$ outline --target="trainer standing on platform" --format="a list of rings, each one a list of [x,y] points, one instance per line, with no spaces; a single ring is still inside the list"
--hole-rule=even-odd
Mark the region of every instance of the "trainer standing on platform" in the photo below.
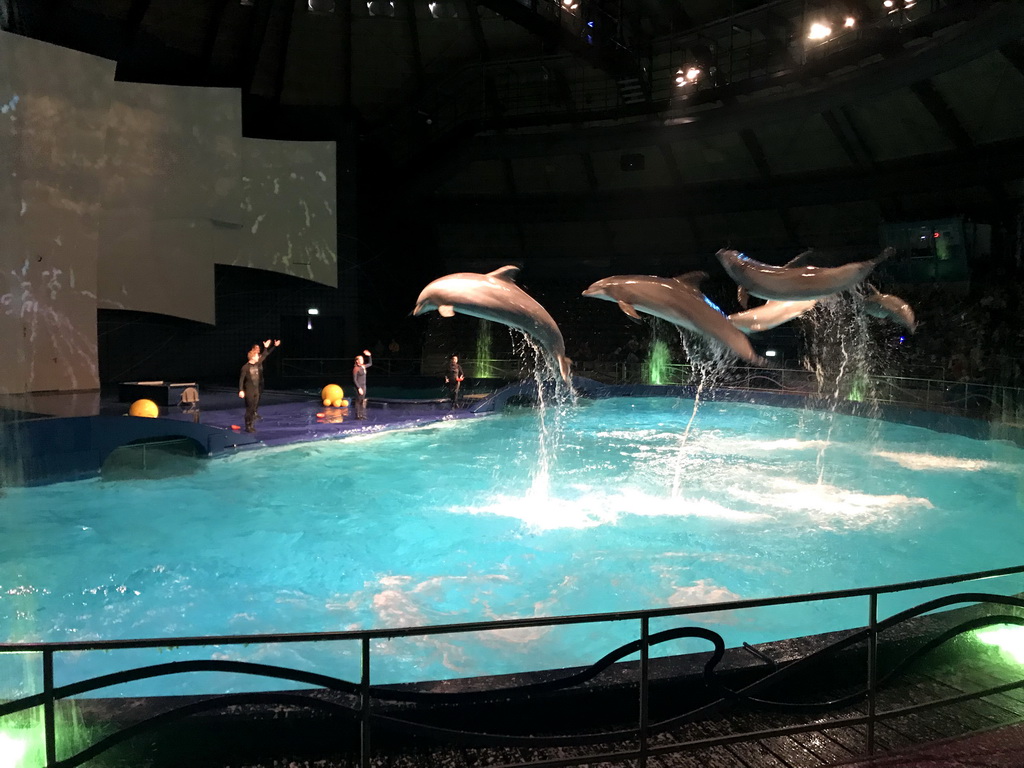
[[[451,409],[455,409],[459,407],[459,399],[461,384],[464,379],[464,373],[457,355],[451,355],[445,375],[445,384],[449,394]]]
[[[280,340],[274,340],[271,347],[271,340],[267,339],[263,343],[262,352],[259,344],[255,344],[250,348],[247,361],[241,368],[239,382],[239,397],[245,399],[245,432],[255,432],[255,421],[258,417],[258,407],[264,387],[263,363],[272,351],[281,344]]]
[[[355,419],[366,420],[367,396],[366,369],[372,366],[372,356],[370,350],[364,350],[362,355],[357,355],[354,360],[354,365],[352,374],[354,384],[356,389],[355,408]]]

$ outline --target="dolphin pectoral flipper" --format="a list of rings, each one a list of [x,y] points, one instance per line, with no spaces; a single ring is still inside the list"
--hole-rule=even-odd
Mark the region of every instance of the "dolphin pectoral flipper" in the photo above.
[[[618,305],[621,310],[627,315],[636,320],[641,320],[641,317],[633,306],[623,301],[618,301]]]
[[[520,267],[513,265],[506,265],[486,274],[491,277],[513,281],[514,282],[520,271]]]
[[[453,305],[442,305],[437,308],[438,313],[443,317],[447,318],[455,316],[455,311]]]

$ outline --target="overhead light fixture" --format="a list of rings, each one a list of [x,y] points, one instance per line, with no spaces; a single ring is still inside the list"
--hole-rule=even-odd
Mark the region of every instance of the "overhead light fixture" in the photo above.
[[[856,23],[855,17],[850,16],[846,16],[844,23],[844,28],[851,28],[855,27]]]
[[[830,26],[821,22],[814,22],[811,25],[808,35],[808,39],[813,40],[822,40],[827,38],[832,34],[832,30]]]
[[[310,308],[306,311],[308,315],[315,316],[319,314],[319,310],[316,308]]]

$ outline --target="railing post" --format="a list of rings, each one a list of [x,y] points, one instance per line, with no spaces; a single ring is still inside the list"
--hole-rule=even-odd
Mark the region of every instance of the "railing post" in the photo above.
[[[363,637],[361,641],[361,670],[360,693],[360,768],[369,768],[370,764],[371,735],[370,730],[370,707],[371,703],[370,690],[370,641],[368,637]]]
[[[641,624],[640,639],[640,687],[639,714],[639,755],[638,768],[645,768],[648,744],[649,696],[649,617],[643,616],[640,620]]]
[[[47,768],[56,765],[55,702],[53,694],[54,682],[53,650],[43,650],[43,671],[44,713],[44,734],[46,761]]]
[[[877,621],[878,595],[875,591],[869,595],[868,651],[868,667],[867,671],[868,677],[868,712],[867,735],[867,751],[869,755],[874,754],[874,733],[876,709],[877,663]]]

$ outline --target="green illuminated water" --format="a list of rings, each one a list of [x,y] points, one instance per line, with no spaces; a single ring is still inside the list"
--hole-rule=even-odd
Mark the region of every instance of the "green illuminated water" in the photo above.
[[[648,358],[645,364],[645,378],[648,383],[654,385],[670,384],[670,374],[669,369],[671,362],[670,352],[667,343],[661,340],[653,340]]]
[[[492,326],[491,322],[480,319],[479,324],[476,347],[476,363],[475,378],[494,378],[494,373],[491,365],[492,353]]]

